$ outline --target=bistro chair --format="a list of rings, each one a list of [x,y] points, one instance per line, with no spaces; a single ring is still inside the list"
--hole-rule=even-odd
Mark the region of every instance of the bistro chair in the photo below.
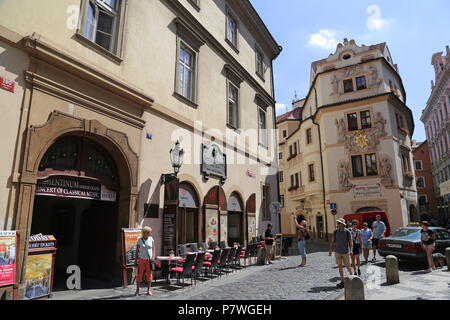
[[[218,266],[219,270],[219,275],[221,278],[222,270],[224,270],[225,269],[227,264],[227,260],[230,250],[230,248],[227,248],[223,250],[222,251],[219,262]]]
[[[227,241],[220,241],[220,248],[223,250],[227,248],[228,246],[227,245]]]
[[[253,249],[252,253],[250,257],[250,259],[253,258],[255,258],[255,260],[254,264],[256,264],[257,255],[258,253],[258,249],[262,246],[258,243],[253,245]]]
[[[190,243],[189,245],[191,253],[192,252],[198,252],[198,244],[196,243]]]
[[[179,256],[183,257],[187,257],[186,256],[188,252],[187,245],[185,244],[180,244],[178,247]]]
[[[218,266],[219,260],[221,256],[221,250],[218,249],[214,251],[211,261],[202,262],[205,269],[205,276],[208,276],[211,272],[215,272],[218,270]]]
[[[225,266],[228,272],[232,267],[233,261],[233,259],[237,251],[237,249],[236,247],[232,247],[229,252],[228,256],[227,257],[227,261]]]
[[[250,258],[250,265],[251,263],[251,258],[253,254],[253,253],[256,249],[256,244],[248,244],[243,257],[244,259],[245,266],[247,266],[247,262]]]
[[[196,254],[188,254],[182,267],[177,267],[171,268],[171,271],[176,273],[177,277],[177,283],[179,283],[180,279],[181,277],[182,279],[182,286],[184,289],[184,279],[186,278],[190,278],[191,280],[191,286],[193,283],[193,267],[195,262]]]
[[[199,252],[197,255],[196,259],[192,268],[193,270],[194,285],[195,283],[196,285],[197,278],[200,274],[202,270],[206,252]]]
[[[235,255],[232,257],[233,263],[232,265],[234,269],[238,269],[236,268],[241,265],[240,262],[243,247],[239,246],[236,251]]]

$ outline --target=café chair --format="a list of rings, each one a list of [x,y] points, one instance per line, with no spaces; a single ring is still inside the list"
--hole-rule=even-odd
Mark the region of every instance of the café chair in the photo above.
[[[222,251],[219,262],[218,266],[219,270],[219,277],[221,277],[222,271],[222,270],[226,269],[226,266],[228,257],[230,250],[230,248],[227,248],[223,250]]]
[[[200,274],[202,270],[206,252],[199,252],[197,255],[196,259],[193,266],[192,265],[193,273],[194,283],[196,286],[197,277],[201,275]]]
[[[207,261],[203,262],[203,264],[205,272],[205,277],[212,273],[210,272],[215,272],[218,270],[218,266],[219,260],[221,256],[221,250],[218,249],[214,251],[211,261]]]
[[[198,244],[196,243],[190,243],[189,245],[191,253],[192,252],[198,252]]]
[[[184,262],[182,267],[177,267],[171,268],[171,272],[175,272],[177,276],[177,283],[181,282],[180,281],[180,278],[182,278],[182,286],[184,289],[184,279],[186,278],[190,278],[191,280],[191,286],[193,283],[193,268],[195,261],[196,255],[194,254],[188,254]]]

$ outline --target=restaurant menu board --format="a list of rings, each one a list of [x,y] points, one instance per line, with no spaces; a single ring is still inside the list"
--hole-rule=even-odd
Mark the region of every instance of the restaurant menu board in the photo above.
[[[278,259],[282,257],[282,234],[276,234],[275,237],[275,242],[274,240],[275,248],[274,255],[275,259]]]
[[[16,231],[0,231],[0,287],[6,286],[10,286],[15,284],[16,265],[17,239],[17,235]]]
[[[52,274],[53,268],[53,253],[48,253],[44,254],[34,255],[29,255],[27,259],[26,266],[26,271],[25,278],[26,286],[25,297],[29,299],[35,299],[48,296],[51,292],[51,284],[53,276]]]
[[[123,231],[123,236],[124,260],[125,266],[134,266],[136,262],[136,258],[137,254],[136,252],[137,248],[137,243],[138,239],[142,236],[142,229],[122,229]]]
[[[176,250],[176,218],[177,218],[176,214],[177,210],[176,206],[169,205],[165,207],[163,220],[163,251],[165,254],[172,250]]]

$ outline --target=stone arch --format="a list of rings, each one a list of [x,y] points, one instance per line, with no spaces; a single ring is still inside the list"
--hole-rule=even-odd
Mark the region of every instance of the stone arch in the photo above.
[[[27,135],[21,162],[19,189],[17,201],[17,208],[13,223],[14,228],[21,233],[20,255],[18,261],[18,269],[22,271],[21,280],[24,272],[22,266],[27,254],[26,240],[29,237],[33,215],[33,209],[39,164],[47,151],[58,139],[67,135],[81,136],[86,137],[105,148],[116,163],[121,184],[120,190],[121,198],[119,205],[119,226],[135,226],[137,222],[136,207],[136,202],[138,194],[138,178],[139,156],[130,146],[128,136],[124,133],[108,128],[98,121],[79,118],[56,111],[50,114],[47,122],[38,126],[30,126],[27,131]]]

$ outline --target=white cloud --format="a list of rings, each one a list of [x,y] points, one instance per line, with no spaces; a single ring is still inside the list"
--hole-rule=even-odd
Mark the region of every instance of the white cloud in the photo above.
[[[276,113],[277,115],[281,115],[287,112],[288,112],[288,110],[286,104],[280,103],[276,103]]]
[[[387,26],[388,22],[388,20],[382,18],[381,13],[381,8],[376,5],[372,5],[367,8],[366,13],[370,15],[368,19],[367,20],[367,28],[370,30],[380,30]]]
[[[337,32],[332,30],[322,29],[319,32],[314,34],[310,35],[310,39],[308,45],[309,46],[315,46],[320,48],[329,50],[334,49],[335,49],[338,43],[336,39]]]

